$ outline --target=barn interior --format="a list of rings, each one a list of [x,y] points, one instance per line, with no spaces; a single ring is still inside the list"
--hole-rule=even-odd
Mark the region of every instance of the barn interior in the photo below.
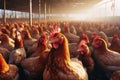
[[[120,22],[120,0],[0,0],[0,80],[120,80]]]

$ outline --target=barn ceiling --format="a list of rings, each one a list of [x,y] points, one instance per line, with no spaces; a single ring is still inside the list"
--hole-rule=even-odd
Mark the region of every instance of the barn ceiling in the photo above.
[[[50,11],[52,13],[68,13],[72,12],[74,13],[78,11],[81,11],[88,8],[97,3],[101,1],[101,0],[41,0],[41,11],[43,14],[44,10],[44,5],[45,1],[46,1],[47,11],[48,12]],[[20,11],[29,12],[29,0],[6,0],[6,9],[11,10]],[[38,7],[39,1],[40,0],[32,0],[32,5],[33,13],[38,13],[39,5]],[[4,0],[0,0],[0,9],[4,9]]]

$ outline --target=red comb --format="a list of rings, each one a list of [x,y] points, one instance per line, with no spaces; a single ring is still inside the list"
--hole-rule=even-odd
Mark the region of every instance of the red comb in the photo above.
[[[15,45],[15,49],[19,48],[23,48],[24,46],[23,45],[23,41],[21,35],[19,31],[16,31],[15,33],[16,35],[15,39],[15,43],[14,43]]]
[[[41,38],[46,38],[46,36],[47,35],[43,34],[42,33]]]
[[[96,36],[93,41],[96,41],[101,38],[100,36]]]
[[[96,35],[98,33],[94,32],[93,31],[92,35]]]
[[[86,44],[86,41],[83,40],[79,43],[78,48],[79,48],[84,44]]]
[[[118,38],[119,38],[117,34],[114,34],[113,38],[117,39]]]
[[[42,34],[38,41],[38,46],[41,46],[39,45],[44,44],[45,45],[46,44],[46,40],[44,39],[46,39],[46,35],[44,34]]]
[[[82,34],[84,40],[85,39],[88,43],[89,41],[89,39],[87,35],[86,34]]]
[[[54,26],[56,27],[53,27],[50,33],[50,38],[54,36],[53,35],[56,33],[59,33],[61,30],[58,26]]]

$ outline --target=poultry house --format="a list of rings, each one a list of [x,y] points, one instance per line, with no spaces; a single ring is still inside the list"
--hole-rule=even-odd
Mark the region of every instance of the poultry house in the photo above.
[[[79,62],[78,59],[70,59],[70,55],[68,45],[68,41],[67,39],[62,33],[58,32],[60,30],[56,31],[56,29],[53,29],[51,34],[50,37],[50,41],[52,44],[52,48],[49,54],[49,58],[44,71],[43,76],[43,80],[88,80],[88,76],[87,73],[82,64],[80,60]]]
[[[118,53],[119,51],[119,34],[117,34],[113,36],[113,34],[117,33],[117,28],[114,29],[114,26],[116,26],[116,24],[112,24],[110,25],[106,23],[92,22],[71,22],[67,21],[59,22],[55,21],[44,23],[45,22],[36,23],[38,22],[33,23],[33,27],[29,26],[28,22],[19,21],[17,22],[12,22],[4,24],[5,23],[0,23],[0,35],[0,55],[2,54],[4,61],[2,61],[2,62],[6,61],[7,65],[10,65],[15,66],[10,69],[14,75],[14,71],[15,72],[17,80],[62,80],[60,79],[67,80],[106,80],[115,79],[115,80],[119,79],[119,59],[120,53]],[[61,34],[57,29],[54,34],[54,30],[50,31],[51,29],[56,27],[56,26],[60,27],[62,31]],[[1,74],[0,76],[0,80],[15,80],[13,79],[6,79],[6,77],[2,78],[1,79]],[[107,45],[103,47],[101,46],[106,43],[107,44],[111,42],[111,46],[110,47]],[[70,36],[69,35],[70,39],[65,35],[69,33],[75,36]],[[94,40],[97,35],[99,35],[98,41]],[[92,45],[92,41],[96,43],[97,45],[90,46]],[[27,57],[20,51],[26,52],[25,53]],[[72,33],[73,29],[77,31]],[[109,31],[109,35],[107,32],[105,31]],[[53,34],[52,34],[48,32],[53,32]],[[19,73],[19,79],[17,78]],[[49,42],[50,44],[51,42],[50,47],[49,46]],[[23,56],[18,54],[23,54]],[[100,42],[99,44],[99,40],[100,38]],[[8,70],[6,73],[9,72]],[[103,44],[102,42],[103,39]],[[113,50],[114,47],[114,52]]]

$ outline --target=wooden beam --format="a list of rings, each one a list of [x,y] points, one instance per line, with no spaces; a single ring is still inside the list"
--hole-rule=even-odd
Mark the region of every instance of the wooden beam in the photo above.
[[[6,23],[6,0],[4,0],[4,23]]]
[[[51,1],[49,0],[48,5],[48,15],[49,13],[48,19],[50,20],[51,8]]]
[[[44,20],[46,23],[46,0],[44,0]]]
[[[29,24],[31,28],[32,25],[32,0],[30,0],[30,6],[29,17]]]
[[[39,14],[38,12],[39,16],[39,20],[38,20],[40,24],[40,22],[41,18],[40,20],[41,15],[40,17],[41,13],[41,0],[39,0],[39,8],[38,6],[39,10]]]
[[[17,11],[15,11],[15,19],[17,19]]]

